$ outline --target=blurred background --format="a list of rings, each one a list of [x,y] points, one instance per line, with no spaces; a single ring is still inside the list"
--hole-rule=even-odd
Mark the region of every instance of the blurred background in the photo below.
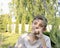
[[[0,0],[0,48],[13,48],[19,36],[23,34],[24,33],[32,32],[31,31],[31,24],[34,16],[38,14],[43,15],[47,18],[48,22],[48,24],[46,28],[47,28],[46,32],[43,33],[50,37],[51,41],[52,48],[60,48],[60,0]]]

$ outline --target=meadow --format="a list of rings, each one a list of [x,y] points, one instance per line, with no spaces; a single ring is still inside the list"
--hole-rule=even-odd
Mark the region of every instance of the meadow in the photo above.
[[[13,48],[17,40],[20,35],[20,34],[15,33],[15,34],[7,32],[5,33],[0,33],[0,48],[8,48],[12,47]]]

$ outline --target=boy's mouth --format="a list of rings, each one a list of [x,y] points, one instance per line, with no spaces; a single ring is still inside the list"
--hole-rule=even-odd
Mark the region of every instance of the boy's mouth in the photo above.
[[[34,35],[39,35],[39,30],[38,32],[34,32]]]

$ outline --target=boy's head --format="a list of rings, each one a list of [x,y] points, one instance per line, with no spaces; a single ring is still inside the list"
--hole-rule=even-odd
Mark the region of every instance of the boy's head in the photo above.
[[[46,17],[42,15],[38,15],[34,17],[33,21],[37,19],[40,20],[42,20],[44,23],[45,28],[47,26],[47,22],[48,22],[46,18],[44,18]]]
[[[32,31],[37,33],[42,32],[44,32],[46,29],[47,24],[47,20],[44,16],[40,15],[36,15],[38,16],[35,16],[32,22]]]

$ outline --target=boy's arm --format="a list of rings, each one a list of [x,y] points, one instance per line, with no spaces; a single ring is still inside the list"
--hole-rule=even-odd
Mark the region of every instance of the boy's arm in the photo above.
[[[40,40],[42,44],[42,47],[45,48],[51,48],[51,44],[49,36],[48,38],[45,42],[45,39],[42,37]]]
[[[51,41],[49,37],[48,38],[46,41],[46,44],[47,48],[51,48]]]
[[[42,42],[42,47],[45,48],[47,48],[46,43],[44,38],[42,38],[44,37],[40,38],[41,44]]]

